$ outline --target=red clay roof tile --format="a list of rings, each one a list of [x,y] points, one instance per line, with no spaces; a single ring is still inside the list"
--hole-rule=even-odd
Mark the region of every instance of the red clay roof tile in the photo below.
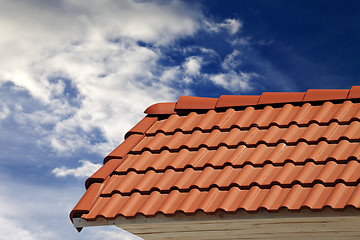
[[[118,216],[136,217],[139,213],[152,218],[159,212],[170,216],[179,212],[194,214],[198,211],[210,213],[220,210],[230,213],[240,210],[255,212],[261,208],[274,211],[284,208],[297,211],[307,207],[316,211],[328,206],[334,209],[343,209],[349,205],[360,209],[360,104],[357,99],[360,98],[360,87],[354,87],[350,90],[309,90],[305,93],[264,93],[260,96],[222,96],[218,99],[181,96],[177,103],[155,104],[146,110],[148,116],[126,134],[126,140],[105,158],[104,166],[86,181],[87,192],[72,211],[70,217],[80,217],[89,221],[102,217],[106,219],[114,219]]]
[[[159,115],[166,114],[164,115],[171,114],[175,113],[174,109],[176,104],[175,102],[171,102],[167,103],[158,103],[150,106],[143,112],[150,115]]]
[[[175,110],[198,110],[205,109],[209,110],[210,109],[214,109],[218,100],[217,98],[205,98],[201,97],[185,96],[181,96],[178,100],[175,107]]]
[[[220,96],[218,101],[216,105],[216,108],[235,107],[247,106],[252,105],[257,105],[257,104],[259,100],[260,96],[248,95],[223,95],[221,96]]]
[[[135,135],[131,135],[108,155],[104,160],[104,163],[113,158],[120,158],[120,159],[125,157],[133,147],[137,145],[144,137],[144,135],[140,135],[134,134]]]
[[[258,102],[259,106],[261,104],[288,103],[297,102],[301,102],[303,99],[305,95],[305,93],[303,92],[264,92],[260,97]]]
[[[348,95],[348,99],[360,98],[360,86],[353,86],[350,90]]]
[[[93,183],[87,190],[83,196],[71,212],[70,215],[70,219],[73,219],[76,215],[80,215],[80,216],[85,213],[89,213],[90,209],[91,210],[95,203],[99,198],[101,191],[102,187],[102,183]]]
[[[143,135],[152,125],[158,121],[158,118],[156,117],[152,117],[146,116],[137,124],[130,130],[125,134],[125,139],[129,137],[130,135],[135,134],[139,134]]]
[[[92,183],[97,182],[102,182],[108,177],[109,177],[111,173],[112,173],[120,166],[123,161],[122,159],[111,159],[106,163],[108,164],[105,164],[97,171],[90,177],[86,180],[85,184],[86,190]]]
[[[192,189],[188,192],[181,192],[174,190],[169,193],[161,193],[157,191],[153,191],[149,194],[143,195],[137,192],[134,193],[130,196],[123,196],[116,193],[118,203],[121,207],[111,202],[112,198],[99,198],[89,213],[83,215],[83,219],[94,220],[100,216],[104,217],[102,213],[112,213],[105,218],[112,219],[116,216],[123,216],[129,218],[133,217],[137,214],[141,214],[146,216],[151,217],[158,213],[163,213],[167,215],[172,215],[178,212],[195,214],[199,209],[207,213],[212,213],[218,210],[223,210],[227,212],[234,212],[241,209],[251,212],[255,212],[261,208],[274,211],[283,207],[295,211],[304,208],[309,208],[315,210],[319,210],[327,206],[336,209],[343,209],[347,206],[359,207],[360,190],[358,186],[347,186],[343,183],[339,183],[328,187],[318,183],[311,187],[303,187],[297,184],[289,188],[282,188],[281,186],[275,185],[268,189],[264,189],[257,186],[253,186],[248,190],[242,190],[234,186],[229,190],[221,190],[216,188],[210,189],[213,191],[201,191],[197,189]],[[342,192],[341,198],[337,195]]]
[[[333,100],[346,99],[348,95],[349,91],[348,89],[309,89],[306,93],[303,100],[304,102],[311,101],[320,101]]]

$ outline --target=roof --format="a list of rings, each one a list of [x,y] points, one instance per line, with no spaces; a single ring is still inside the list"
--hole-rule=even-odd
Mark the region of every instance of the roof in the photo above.
[[[176,102],[155,104],[145,110],[146,116],[125,135],[125,140],[105,158],[103,166],[86,181],[86,192],[70,214],[71,219],[80,217],[88,221],[93,221],[99,218],[110,220],[118,217],[133,218],[137,216],[153,217],[160,213],[170,216],[180,212],[191,215],[200,211],[209,214],[221,211],[232,213],[242,210],[253,212],[263,209],[276,212],[282,208],[297,211],[306,208],[313,210],[320,210],[326,207],[339,210],[349,207],[360,208],[360,189],[359,185],[360,173],[360,86],[355,86],[348,90],[309,90],[305,93],[295,93],[283,92],[279,93],[265,92],[261,96],[233,95],[210,98],[183,96]]]

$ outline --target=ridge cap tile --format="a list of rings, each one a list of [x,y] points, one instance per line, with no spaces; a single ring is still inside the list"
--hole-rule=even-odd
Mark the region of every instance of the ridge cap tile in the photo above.
[[[349,91],[351,91],[348,89],[309,89],[305,94],[303,101],[303,102],[314,101],[319,101],[334,100],[347,99]]]
[[[258,105],[265,104],[287,103],[302,102],[303,99],[305,95],[305,92],[264,92],[260,97],[258,103]]]
[[[360,98],[360,86],[354,86],[350,89],[347,99],[349,99]]]
[[[215,108],[218,98],[197,97],[193,96],[180,96],[176,104],[175,109],[176,110],[206,110],[215,109]]]
[[[253,105],[257,105],[260,97],[259,95],[221,95],[216,105],[216,108],[234,107],[249,106]]]
[[[144,112],[145,113],[151,115],[165,115],[174,114],[176,113],[174,110],[176,103],[177,102],[165,102],[161,103],[156,103],[148,107]]]

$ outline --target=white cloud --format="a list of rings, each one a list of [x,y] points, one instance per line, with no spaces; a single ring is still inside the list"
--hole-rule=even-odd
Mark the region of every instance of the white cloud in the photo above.
[[[7,219],[6,217],[1,216],[0,219],[0,231],[3,238],[7,239],[11,239],[30,240],[36,240],[37,238],[28,230],[21,227],[16,221],[11,219]]]
[[[226,19],[224,23],[223,24],[224,27],[228,29],[228,31],[232,34],[236,34],[243,25],[239,20],[235,19]]]
[[[103,156],[120,143],[125,132],[141,118],[144,109],[155,102],[176,100],[180,94],[192,94],[188,85],[201,74],[202,56],[188,56],[182,66],[163,66],[158,63],[163,56],[162,49],[172,46],[175,40],[187,36],[192,36],[206,21],[201,11],[180,1],[161,2],[125,1],[87,1],[65,0],[58,2],[46,2],[34,0],[4,2],[0,3],[0,26],[2,33],[0,40],[0,85],[6,82],[12,82],[17,89],[39,101],[40,110],[24,112],[16,110],[14,118],[18,123],[32,126],[40,135],[37,142],[42,147],[50,146],[60,154],[68,154],[84,149],[96,152]],[[227,19],[220,23],[207,23],[213,31],[226,30],[230,35],[238,32],[242,27],[242,23],[236,19]],[[206,54],[214,56],[214,50],[200,47]],[[91,140],[95,131],[98,137],[96,142]],[[1,116],[7,117],[8,111],[2,111]],[[139,40],[152,46],[138,43]]]
[[[80,160],[79,162],[83,165],[76,168],[70,169],[63,166],[63,167],[53,169],[52,172],[56,177],[63,177],[71,175],[77,177],[81,178],[84,177],[88,177],[90,176],[102,166],[102,164],[95,164],[87,160]]]
[[[224,88],[230,91],[243,92],[249,91],[252,89],[251,82],[252,79],[259,77],[259,75],[255,73],[247,73],[243,72],[237,73],[233,71],[231,71],[231,72],[218,74],[214,74],[209,76],[210,80],[215,84]]]
[[[8,117],[10,113],[10,110],[6,104],[0,104],[0,120],[4,119]]]
[[[49,145],[59,153],[67,154],[84,149],[98,152],[102,155],[108,152],[121,141],[122,136],[142,115],[144,109],[155,102],[175,100],[179,95],[190,91],[173,88],[171,83],[161,79],[171,67],[162,67],[157,64],[162,55],[161,48],[168,46],[176,39],[194,34],[201,25],[202,13],[195,7],[190,7],[180,1],[158,2],[130,1],[86,1],[66,0],[57,2],[34,1],[13,1],[0,3],[0,26],[2,33],[0,40],[0,83],[11,82],[23,92],[38,100],[42,110],[31,112],[16,112],[15,120],[22,124],[32,124],[35,130],[41,134],[38,143],[44,146]],[[90,143],[93,131],[98,131],[102,140],[95,143]],[[153,45],[151,47],[144,47],[136,41],[142,41]],[[1,111],[1,116],[6,117],[9,111]],[[55,125],[49,129],[47,124],[51,122]],[[182,79],[173,79],[173,81],[182,81]]]
[[[35,185],[28,182],[18,182],[19,178],[9,180],[9,176],[0,167],[0,180],[2,183],[0,186],[1,195],[0,196],[0,227],[1,239],[10,239],[29,240],[42,239],[46,240],[79,239],[99,240],[104,239],[139,239],[139,238],[114,226],[109,226],[90,228],[86,228],[80,234],[76,231],[69,218],[69,213],[84,192],[83,184],[79,185],[75,184],[63,185],[64,184],[53,186]]]
[[[243,24],[240,20],[236,19],[226,19],[221,23],[214,23],[205,21],[206,28],[208,31],[219,32],[222,30],[225,30],[232,35],[233,35],[239,32],[239,30],[241,30],[243,26]]]
[[[246,46],[251,44],[251,37],[247,36],[245,37],[238,37],[234,39],[229,41],[232,44],[230,45],[237,46]]]
[[[191,56],[192,57],[188,57],[183,65],[184,69],[185,69],[185,73],[191,76],[196,76],[200,74],[201,65],[202,59],[201,57]]]
[[[0,197],[0,226],[1,238],[6,239],[32,240],[39,239],[63,239],[59,236],[66,232],[61,233],[61,230],[65,230],[69,225],[61,223],[67,215],[65,216],[69,203],[69,195],[62,189],[53,189],[44,187],[36,186],[26,183],[19,184],[15,179],[11,180],[4,178],[5,173],[1,172],[1,179],[2,185],[0,189],[2,193]]]
[[[108,153],[121,142],[125,132],[141,119],[143,110],[155,102],[174,101],[182,94],[192,94],[190,84],[196,84],[197,79],[206,79],[208,74],[201,72],[204,65],[219,61],[220,56],[215,50],[201,46],[192,46],[183,50],[184,57],[182,62],[166,65],[161,63],[166,57],[166,50],[173,49],[176,40],[182,37],[194,35],[198,29],[204,28],[211,32],[222,31],[229,36],[240,31],[243,23],[236,19],[225,19],[222,23],[208,22],[200,10],[180,1],[163,2],[129,1],[106,0],[101,2],[93,0],[89,1],[65,0],[57,2],[45,2],[38,0],[30,1],[13,1],[0,3],[0,26],[2,33],[0,40],[0,86],[8,82],[13,83],[11,90],[32,99],[36,107],[29,110],[19,103],[12,112],[4,108],[0,113],[0,117],[5,118],[12,114],[15,121],[39,134],[36,144],[44,148],[50,147],[59,155],[70,155],[83,150],[95,152],[102,156]],[[239,75],[241,80],[239,84],[228,84],[223,75],[230,74],[239,63],[238,52],[234,51],[222,63],[223,69],[231,72],[214,76],[209,80],[226,87],[235,86],[239,89],[250,89],[246,77]]]
[[[241,54],[238,50],[234,50],[231,54],[227,55],[221,65],[222,69],[225,70],[234,70],[241,64],[241,60],[240,58]]]

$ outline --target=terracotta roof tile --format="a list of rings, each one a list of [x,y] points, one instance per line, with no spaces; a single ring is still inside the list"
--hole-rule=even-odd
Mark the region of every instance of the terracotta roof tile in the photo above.
[[[263,189],[257,186],[253,186],[248,190],[242,190],[234,186],[229,190],[221,190],[216,188],[210,189],[213,191],[203,191],[196,189],[192,189],[188,192],[181,192],[175,189],[169,193],[161,193],[157,191],[153,191],[149,194],[143,195],[137,192],[134,193],[130,196],[123,196],[117,193],[109,198],[98,198],[96,203],[89,213],[82,216],[84,219],[93,220],[100,216],[104,217],[104,213],[111,213],[106,218],[112,219],[116,216],[133,217],[137,214],[140,214],[151,217],[158,213],[163,213],[168,215],[172,215],[178,212],[189,213],[195,213],[200,210],[209,213],[219,210],[223,210],[227,212],[234,212],[241,209],[251,212],[255,212],[261,208],[274,211],[283,207],[295,211],[304,208],[309,208],[315,210],[319,210],[327,206],[336,209],[343,209],[347,206],[359,207],[358,201],[360,193],[358,186],[350,186],[340,183],[327,187],[319,183],[311,187],[303,187],[297,184],[289,188],[282,188],[281,186],[275,185],[268,189]],[[113,196],[117,196],[118,206],[112,200]]]
[[[102,194],[108,194],[119,193],[123,195],[130,194],[133,192],[140,192],[144,194],[150,191],[156,190],[164,192],[176,189],[184,191],[191,188],[206,189],[210,190],[212,187],[225,188],[229,188],[229,186],[237,186],[242,189],[248,189],[252,186],[256,185],[268,188],[273,185],[290,185],[297,183],[303,186],[308,186],[318,182],[325,184],[331,184],[335,182],[342,182],[355,184],[360,180],[360,176],[352,174],[360,169],[360,163],[354,160],[351,160],[345,163],[338,163],[335,161],[329,161],[324,164],[316,164],[312,162],[307,162],[303,165],[295,165],[294,163],[288,162],[283,165],[277,166],[270,164],[266,164],[263,166],[255,166],[249,165],[246,167],[240,167],[226,166],[221,169],[214,169],[211,165],[201,169],[188,168],[185,170],[179,170],[169,169],[157,173],[153,170],[149,170],[145,172],[136,174],[134,171],[119,175],[115,174],[109,182],[104,187]]]
[[[360,86],[353,86],[349,92],[348,99],[360,98]]]
[[[171,102],[167,103],[159,103],[152,105],[145,110],[144,113],[151,115],[164,114],[171,114],[175,113],[174,108],[176,103],[174,102]]]
[[[306,93],[304,97],[303,101],[323,101],[331,99],[331,100],[346,99],[348,95],[349,91],[350,90],[344,89],[309,89]]]
[[[231,213],[241,210],[255,212],[262,208],[273,211],[283,208],[296,211],[306,208],[320,210],[325,207],[336,209],[343,209],[349,205],[360,209],[360,87],[354,87],[350,90],[309,90],[305,93],[264,93],[260,96],[223,96],[216,98],[180,97],[177,103],[169,103],[155,104],[146,110],[147,116],[126,134],[126,140],[105,158],[104,166],[89,178],[86,182],[87,191],[71,213],[69,217],[80,217],[89,221],[102,217],[106,219],[114,219],[118,216],[133,218],[140,214],[153,218],[158,213],[172,215],[180,212],[191,214],[201,211],[212,213],[221,210]]]
[[[149,129],[152,125],[158,121],[158,119],[157,117],[153,117],[145,116],[141,121],[125,134],[125,139],[129,137],[129,136],[133,134],[137,134],[144,135],[147,130],[149,130]]]
[[[108,164],[105,164],[97,171],[90,177],[86,180],[85,184],[86,190],[92,183],[97,182],[102,182],[112,173],[120,166],[123,161],[122,159],[111,159],[106,163]]]
[[[237,107],[253,105],[257,105],[258,102],[260,97],[259,96],[245,95],[223,95],[221,96],[220,96],[218,101],[216,105],[216,108],[233,107]]]
[[[175,110],[197,110],[204,109],[208,110],[210,109],[214,109],[218,100],[217,98],[207,98],[199,97],[185,96],[181,96],[178,100],[175,107]]]
[[[72,219],[76,216],[78,215],[80,216],[85,213],[89,213],[89,212],[93,207],[96,201],[102,198],[99,198],[101,191],[102,187],[103,187],[101,183],[97,183],[95,182],[89,187],[83,196],[71,212],[70,215],[70,219]]]
[[[144,135],[140,135],[134,134],[135,135],[131,135],[123,142],[116,148],[104,159],[104,163],[113,158],[118,158],[120,159],[125,157],[129,151],[141,141],[144,137]]]
[[[305,95],[305,93],[301,92],[264,92],[260,97],[258,104],[268,104],[281,103],[302,102],[303,99]]]

